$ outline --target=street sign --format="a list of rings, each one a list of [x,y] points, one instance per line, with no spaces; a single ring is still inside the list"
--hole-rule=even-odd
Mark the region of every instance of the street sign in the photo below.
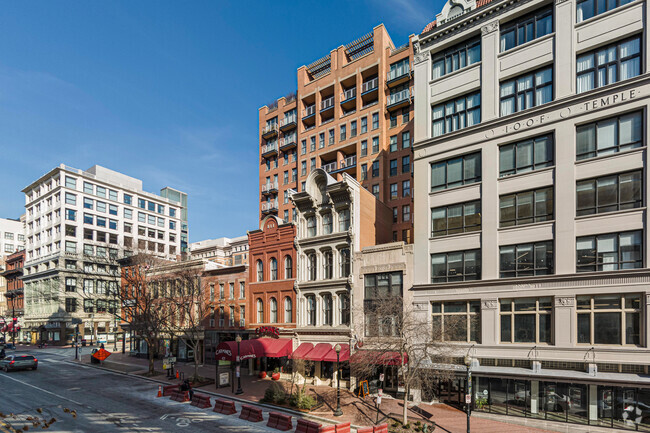
[[[471,404],[472,397],[471,394],[466,394],[465,399],[465,403],[467,404]]]
[[[381,404],[382,397],[381,395],[377,397],[377,406],[380,406]]]
[[[176,363],[176,357],[168,357],[164,359],[163,362],[167,364],[171,364]]]
[[[101,361],[103,361],[111,355],[111,353],[105,350],[100,348],[95,354],[91,355],[95,358]]]

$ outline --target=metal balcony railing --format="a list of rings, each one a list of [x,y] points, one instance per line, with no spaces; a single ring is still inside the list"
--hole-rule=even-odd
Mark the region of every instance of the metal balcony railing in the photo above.
[[[409,89],[405,89],[401,91],[390,95],[389,96],[387,102],[388,106],[400,103],[406,100],[409,100],[410,96],[410,91]]]
[[[306,107],[303,111],[303,118],[306,117],[310,116],[315,114],[315,104],[313,104],[311,105]]]
[[[326,110],[334,106],[334,96],[332,96],[330,97],[325,99],[321,101],[321,111]]]
[[[283,147],[289,145],[295,144],[297,143],[297,139],[296,134],[293,134],[289,136],[286,136],[280,139],[280,147]]]
[[[356,155],[352,155],[347,157],[342,160],[341,161],[341,169],[353,166],[357,165],[356,164]]]
[[[401,77],[409,74],[410,72],[410,65],[409,63],[405,63],[394,69],[390,70],[387,74],[387,81],[391,81]]]
[[[329,173],[330,172],[335,171],[337,168],[337,162],[335,161],[330,163],[329,163],[322,166],[323,170],[324,170]]]
[[[274,123],[266,125],[263,129],[262,132],[263,136],[264,135],[271,133],[277,133],[278,127],[277,123]]]
[[[280,120],[280,122],[279,126],[282,127],[294,123],[296,123],[297,117],[295,113],[293,115],[287,116]]]
[[[262,154],[265,154],[270,152],[277,151],[277,144],[275,143],[268,143],[270,144],[263,145],[262,148]]]
[[[344,91],[341,95],[341,101],[344,101],[355,98],[356,96],[356,87],[355,87]]]
[[[278,201],[276,200],[278,199],[262,203],[262,205],[261,207],[262,211],[270,211],[277,210],[278,206]]]
[[[378,86],[378,77],[376,77],[370,80],[369,80],[362,83],[362,93],[365,93],[374,90],[379,87]]]
[[[272,182],[262,185],[262,192],[266,193],[267,192],[278,189],[278,183],[276,182]]]

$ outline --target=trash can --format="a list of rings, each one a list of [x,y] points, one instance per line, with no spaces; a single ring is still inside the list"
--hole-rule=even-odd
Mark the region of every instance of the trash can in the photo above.
[[[97,349],[92,349],[91,354],[91,363],[96,364],[100,364],[100,361],[92,355],[93,355],[99,350]]]

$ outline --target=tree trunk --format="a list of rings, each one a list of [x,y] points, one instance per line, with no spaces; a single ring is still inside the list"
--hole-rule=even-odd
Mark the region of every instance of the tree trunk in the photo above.
[[[151,348],[150,344],[148,348],[149,368],[149,376],[153,376],[154,374],[154,353],[151,349]]]
[[[406,425],[408,422],[408,401],[409,387],[407,383],[405,387],[405,392],[403,404],[403,425]]]

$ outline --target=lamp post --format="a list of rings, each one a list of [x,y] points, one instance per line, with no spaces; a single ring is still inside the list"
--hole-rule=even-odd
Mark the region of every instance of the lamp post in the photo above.
[[[237,356],[236,360],[237,364],[236,368],[237,384],[237,389],[235,393],[236,395],[243,394],[243,391],[241,387],[241,371],[240,348],[240,344],[242,340],[240,335],[236,335],[237,349]]]
[[[337,407],[333,415],[336,416],[341,416],[344,414],[343,413],[340,406],[340,354],[341,348],[340,344],[337,343],[334,348],[337,356]]]
[[[466,381],[466,402],[467,424],[467,433],[470,433],[470,414],[471,406],[472,388],[471,365],[472,359],[468,354],[465,358],[466,372],[467,372]]]

